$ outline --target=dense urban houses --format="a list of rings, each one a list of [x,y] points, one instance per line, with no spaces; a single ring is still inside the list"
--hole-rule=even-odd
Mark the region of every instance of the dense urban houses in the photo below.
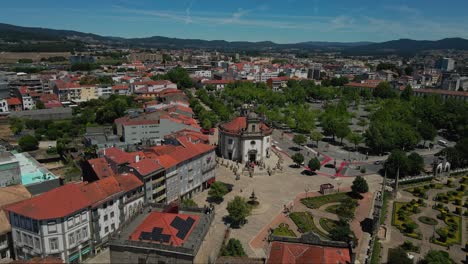
[[[271,78],[267,80],[267,85],[274,91],[279,91],[282,89],[287,87],[287,84],[290,78],[285,76],[281,77],[279,77]]]
[[[124,227],[119,236],[113,236],[110,242],[110,263],[208,263],[207,254],[199,254],[201,246],[207,234],[214,216],[204,209],[190,209],[173,212],[165,212],[160,209],[154,208],[149,208],[142,214],[138,215],[130,225]],[[202,250],[210,250],[205,248]]]
[[[238,161],[243,163],[250,162],[257,162],[269,157],[271,153],[271,139],[272,129],[262,122],[256,113],[248,111],[244,106],[243,115],[219,126],[219,139],[218,144],[221,155],[226,159]]]
[[[14,251],[17,259],[29,259],[36,256],[40,257],[51,256],[60,258],[68,263],[78,263],[89,257],[95,251],[99,251],[106,243],[110,234],[116,231],[125,220],[131,218],[130,213],[136,213],[135,207],[143,206],[143,200],[138,198],[143,196],[142,183],[137,177],[131,174],[123,174],[114,177],[110,177],[91,183],[71,183],[34,197],[5,207],[9,214],[14,244]],[[133,203],[138,200],[137,204]]]
[[[29,192],[24,186],[20,185],[12,185],[12,186],[0,188],[0,262],[6,261],[14,258],[13,243],[11,231],[11,227],[8,215],[8,213],[3,210],[4,207],[11,204],[19,202],[23,200],[31,198],[31,194]]]
[[[52,83],[52,87],[53,91],[58,97],[60,101],[60,102],[79,101],[81,100],[81,91],[82,91],[81,87],[78,83],[70,82],[65,82],[61,80],[56,80],[56,81]]]

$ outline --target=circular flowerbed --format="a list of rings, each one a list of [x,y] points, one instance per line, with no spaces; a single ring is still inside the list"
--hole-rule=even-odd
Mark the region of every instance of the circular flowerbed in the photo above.
[[[431,225],[437,225],[438,221],[435,219],[430,217],[422,216],[418,218],[419,221],[424,224]]]

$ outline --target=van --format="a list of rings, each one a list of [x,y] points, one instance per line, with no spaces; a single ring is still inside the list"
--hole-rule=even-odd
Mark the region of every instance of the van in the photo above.
[[[445,147],[447,146],[447,142],[443,140],[438,140],[438,144]]]

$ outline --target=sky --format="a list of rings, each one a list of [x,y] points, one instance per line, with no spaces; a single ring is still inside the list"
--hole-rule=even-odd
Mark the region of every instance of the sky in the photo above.
[[[0,22],[23,26],[42,27],[82,31],[107,36],[130,37],[139,37],[160,36],[195,39],[239,41],[273,41],[279,43],[294,43],[308,41],[334,41],[345,42],[368,41],[378,42],[404,38],[434,40],[449,37],[459,37],[468,38],[468,1],[464,0],[405,0],[220,0],[80,0],[76,1],[60,0],[1,0]]]

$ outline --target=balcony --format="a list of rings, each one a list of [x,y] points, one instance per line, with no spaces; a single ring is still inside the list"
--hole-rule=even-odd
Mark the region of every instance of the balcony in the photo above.
[[[166,198],[166,194],[164,194],[160,196],[155,199],[156,204],[157,203],[165,199]]]
[[[165,177],[163,176],[160,177],[152,181],[153,184],[156,184],[161,182],[165,180]]]
[[[163,186],[158,187],[152,191],[154,192],[152,193],[157,193],[165,189],[165,185],[161,185]]]

